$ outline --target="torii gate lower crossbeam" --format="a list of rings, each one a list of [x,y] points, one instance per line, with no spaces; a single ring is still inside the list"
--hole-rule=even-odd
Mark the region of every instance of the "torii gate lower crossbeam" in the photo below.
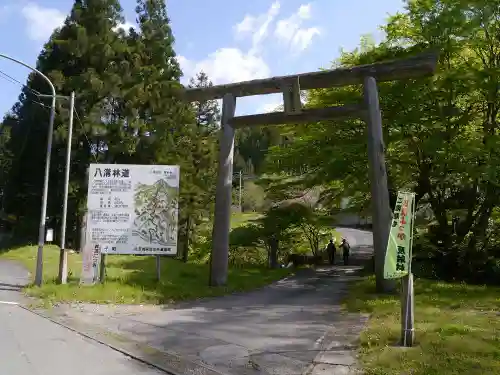
[[[223,99],[215,206],[215,213],[212,237],[213,243],[210,268],[210,285],[217,286],[226,284],[227,280],[231,207],[234,143],[235,129],[244,126],[259,126],[304,123],[344,117],[362,117],[368,124],[368,157],[371,184],[374,252],[377,289],[381,291],[389,291],[394,288],[394,282],[383,279],[383,270],[391,217],[384,152],[385,148],[382,133],[382,123],[377,86],[377,82],[414,78],[433,75],[437,64],[438,54],[430,52],[404,59],[360,66],[316,72],[200,88],[186,89],[185,96],[187,101],[204,101],[214,99]],[[309,109],[301,109],[300,90],[306,90],[347,85],[362,84],[364,88],[364,101],[356,105]],[[237,97],[283,92],[284,111],[280,112],[234,117]]]

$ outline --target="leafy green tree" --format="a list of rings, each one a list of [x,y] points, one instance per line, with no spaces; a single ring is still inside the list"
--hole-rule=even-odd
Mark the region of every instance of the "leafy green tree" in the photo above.
[[[10,137],[10,128],[6,127],[3,123],[0,123],[0,212],[4,212],[4,204],[5,190],[8,184],[8,173],[11,167],[12,160],[12,156],[10,151],[8,148],[8,144]]]
[[[265,192],[263,188],[252,181],[244,181],[242,189],[242,207],[243,211],[251,211],[262,212],[266,207],[267,203]]]
[[[253,254],[256,249],[263,247],[266,251],[268,267],[272,268],[278,267],[278,262],[280,255],[287,255],[291,244],[296,235],[295,229],[302,219],[297,213],[301,214],[291,206],[276,206],[270,208],[263,217],[247,225],[233,229],[230,234],[230,245],[232,253],[239,253],[242,247],[245,252]]]
[[[238,129],[235,139],[235,171],[241,170],[247,174],[261,174],[263,170],[265,157],[270,147],[279,143],[280,139],[279,133],[276,127],[269,127],[257,128],[250,127],[246,128]]]
[[[405,11],[392,17],[386,26],[387,40],[376,47],[365,42],[358,50],[343,54],[334,66],[350,66],[409,56],[415,53],[432,49],[441,51],[439,65],[436,75],[430,78],[386,83],[379,85],[386,145],[389,185],[392,198],[398,189],[411,189],[416,192],[419,207],[431,207],[436,228],[430,231],[435,245],[448,254],[454,254],[448,263],[457,262],[454,271],[469,269],[469,274],[492,254],[488,242],[490,217],[500,198],[494,192],[499,183],[498,152],[498,109],[500,104],[498,88],[500,61],[499,21],[500,3],[482,1],[464,2],[449,0],[417,0],[407,2]],[[358,119],[288,127],[282,131],[293,141],[285,146],[273,147],[269,159],[269,170],[277,173],[284,170],[296,177],[304,187],[321,185],[324,189],[323,195],[333,200],[343,196],[355,196],[360,206],[368,207],[370,199],[369,186],[366,182],[367,170],[366,125]],[[362,88],[353,86],[312,91],[309,95],[308,106],[319,107],[360,102]],[[451,218],[456,215],[459,219],[456,233],[452,231]]]

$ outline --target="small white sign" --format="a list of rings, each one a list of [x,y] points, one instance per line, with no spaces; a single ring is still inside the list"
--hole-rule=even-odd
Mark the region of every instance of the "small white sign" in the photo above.
[[[46,237],[46,242],[53,242],[54,238],[54,230],[49,228],[48,230],[47,228]]]

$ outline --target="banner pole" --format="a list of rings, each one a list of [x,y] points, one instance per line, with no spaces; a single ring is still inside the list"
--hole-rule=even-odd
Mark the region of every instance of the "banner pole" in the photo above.
[[[410,229],[409,250],[408,271],[408,275],[402,281],[402,295],[403,303],[402,308],[404,309],[404,313],[402,317],[404,320],[402,336],[403,346],[408,347],[412,347],[414,342],[414,293],[413,286],[412,263],[412,251],[414,235],[415,209],[415,194],[411,192],[411,199],[410,214],[411,220]]]

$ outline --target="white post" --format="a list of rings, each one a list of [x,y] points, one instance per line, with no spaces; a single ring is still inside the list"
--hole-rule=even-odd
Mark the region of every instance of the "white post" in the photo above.
[[[411,233],[409,250],[408,271],[408,275],[402,278],[401,313],[401,340],[404,347],[412,347],[415,341],[414,322],[414,287],[412,271],[412,252],[414,233],[414,228],[416,207],[415,194],[413,194],[412,201],[412,206],[410,207],[411,219],[410,233]]]
[[[67,253],[65,248],[67,213],[67,208],[69,184],[70,170],[72,137],[74,109],[75,95],[72,91],[70,98],[70,107],[69,122],[66,155],[65,178],[64,186],[63,207],[61,230],[61,244],[60,253],[59,270],[58,281],[62,284],[67,284]]]

